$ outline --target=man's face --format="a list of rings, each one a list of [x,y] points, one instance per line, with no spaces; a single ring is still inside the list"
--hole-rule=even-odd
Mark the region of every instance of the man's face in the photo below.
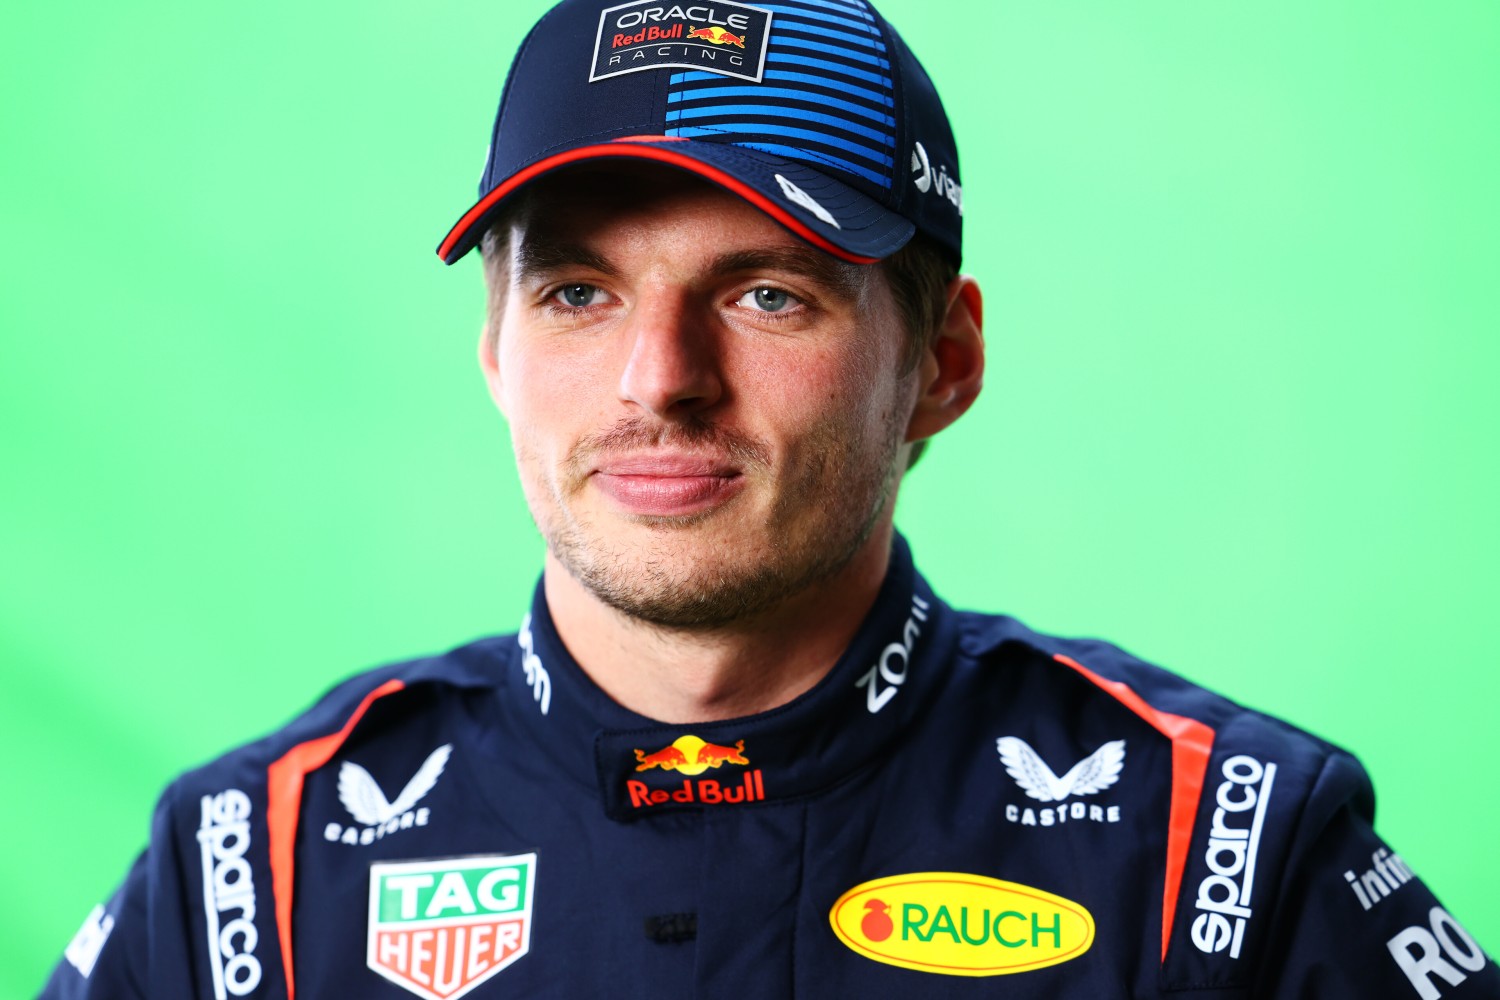
[[[679,172],[646,168],[564,172],[540,183],[511,227],[497,351],[484,361],[493,394],[507,418],[529,507],[555,559],[598,598],[635,617],[666,626],[713,629],[766,610],[841,570],[891,515],[917,377],[899,371],[904,334],[884,277],[877,268],[849,265],[806,245],[746,202]]]

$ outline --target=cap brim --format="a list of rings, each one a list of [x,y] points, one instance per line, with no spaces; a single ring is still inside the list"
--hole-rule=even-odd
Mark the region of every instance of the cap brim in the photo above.
[[[604,159],[628,159],[653,161],[693,173],[746,200],[805,241],[844,260],[860,264],[871,264],[901,249],[915,233],[915,225],[858,190],[836,181],[803,163],[759,150],[724,143],[662,136],[642,136],[580,146],[550,155],[513,173],[466,212],[453,227],[436,251],[445,263],[452,264],[476,246],[507,200],[529,182],[568,165]]]

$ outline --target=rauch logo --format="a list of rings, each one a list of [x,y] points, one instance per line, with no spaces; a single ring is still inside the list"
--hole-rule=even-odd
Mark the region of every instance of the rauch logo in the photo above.
[[[475,989],[528,952],[536,866],[536,853],[508,856],[480,856],[455,859],[371,864],[366,963],[370,969],[412,993],[430,1000],[453,1000]]]
[[[1026,972],[1066,962],[1086,953],[1094,940],[1095,926],[1091,913],[1080,904],[1035,888],[975,874],[944,872],[925,872],[892,876],[863,883],[843,894],[829,913],[835,935],[849,948],[871,960],[923,972],[974,977]]]

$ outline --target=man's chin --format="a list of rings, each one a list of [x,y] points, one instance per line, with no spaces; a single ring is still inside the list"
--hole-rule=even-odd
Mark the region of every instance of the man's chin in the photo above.
[[[556,561],[597,600],[632,619],[658,627],[709,632],[758,617],[828,574],[831,567],[789,561],[785,552],[762,550],[731,533],[693,532],[675,517],[670,524],[636,525],[644,536],[632,539],[627,532],[613,532],[606,546],[563,536],[549,539],[549,548]]]
[[[619,521],[624,524],[645,529],[655,535],[671,534],[684,535],[689,531],[701,528],[720,518],[721,511],[717,509],[710,509],[688,514],[661,515],[651,514],[623,514],[617,515]]]
[[[723,568],[711,573],[683,574],[682,567],[665,565],[659,559],[634,567],[625,566],[568,568],[575,578],[599,600],[632,619],[665,628],[692,630],[713,630],[744,622],[770,609],[786,596],[780,573],[747,571],[736,575]]]

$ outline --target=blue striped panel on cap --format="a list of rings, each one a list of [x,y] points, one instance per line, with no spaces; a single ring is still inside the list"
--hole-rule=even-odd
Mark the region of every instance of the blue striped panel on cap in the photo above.
[[[666,117],[667,136],[723,141],[850,173],[883,190],[891,189],[896,161],[893,87],[889,54],[865,0],[779,0],[753,5],[772,12],[771,33],[762,84],[754,84],[712,73],[691,71],[674,73],[670,79]]]

